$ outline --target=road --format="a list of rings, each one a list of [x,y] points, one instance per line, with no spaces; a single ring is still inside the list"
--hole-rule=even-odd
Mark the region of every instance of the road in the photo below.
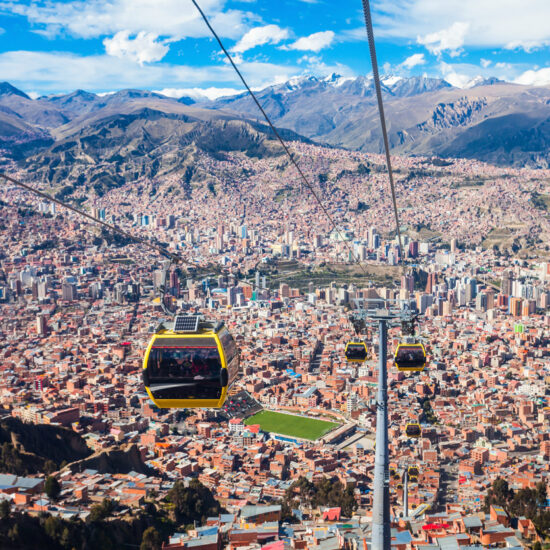
[[[434,508],[434,512],[444,512],[447,504],[454,503],[458,495],[458,463],[444,463],[440,469],[440,488],[437,499],[436,504]]]

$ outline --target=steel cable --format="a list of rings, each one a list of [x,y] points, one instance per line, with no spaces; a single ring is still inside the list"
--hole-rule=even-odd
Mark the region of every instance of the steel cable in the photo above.
[[[362,0],[365,21],[374,81],[384,144],[386,160],[389,178],[398,239],[400,250],[400,260],[402,264],[405,251],[404,252],[402,240],[397,206],[393,172],[391,163],[389,143],[385,118],[376,52],[371,14],[369,0]]]
[[[240,79],[249,94],[262,114],[270,128],[299,174],[303,182],[310,191],[341,240],[345,245],[349,252],[351,257],[356,261],[364,273],[368,275],[368,273],[357,257],[353,252],[348,242],[344,240],[340,230],[327,209],[322,202],[318,194],[310,183],[287,145],[271,121],[269,117],[257,98],[247,83],[243,75],[234,62],[231,56],[196,0],[191,0],[194,5],[199,12],[202,18]]]

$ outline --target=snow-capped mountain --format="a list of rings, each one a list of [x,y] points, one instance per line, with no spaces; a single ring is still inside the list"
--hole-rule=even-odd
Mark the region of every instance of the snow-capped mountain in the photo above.
[[[394,75],[384,75],[381,81],[390,141],[395,152],[470,157],[501,163],[527,163],[538,166],[550,166],[550,155],[546,152],[550,143],[550,125],[545,121],[550,120],[550,87],[539,87],[534,94],[531,88],[503,82],[496,78],[475,77],[462,88],[454,87],[445,80],[420,76],[406,78]],[[350,77],[333,74],[323,78],[310,75],[301,76],[255,93],[276,126],[289,129],[314,140],[345,148],[381,152],[383,146],[380,133],[373,78],[364,76]],[[232,111],[260,118],[256,106],[245,93],[237,96],[222,98],[207,105],[212,108]],[[524,151],[522,143],[532,144],[532,151]]]

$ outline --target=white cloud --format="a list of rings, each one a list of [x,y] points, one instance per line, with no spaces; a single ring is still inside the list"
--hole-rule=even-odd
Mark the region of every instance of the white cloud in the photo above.
[[[189,88],[196,87],[207,88],[211,86],[225,88],[238,85],[233,69],[228,65],[206,66],[172,65],[163,63],[139,65],[120,58],[106,55],[88,56],[78,56],[70,53],[17,51],[0,53],[0,73],[3,78],[22,90],[36,90],[41,94],[67,92],[77,89],[85,89],[96,93],[129,88],[145,88],[150,89],[179,88],[184,82]],[[304,68],[297,65],[283,65],[261,62],[244,62],[240,68],[250,85],[255,88],[264,87],[273,82],[274,78],[287,80],[291,77],[302,73]]]
[[[510,50],[517,49],[523,49],[524,51],[529,53],[542,47],[550,44],[550,39],[542,40],[544,39],[537,40],[533,40],[524,39],[520,40],[515,40],[505,44],[505,48]]]
[[[300,38],[295,42],[289,45],[281,47],[281,49],[290,50],[310,51],[317,52],[331,45],[336,34],[332,31],[323,31],[309,35],[309,36]]]
[[[189,0],[70,0],[66,2],[55,2],[48,0],[16,1],[0,2],[0,13],[24,15],[31,22],[37,31],[51,35],[55,35],[64,32],[76,37],[91,38],[115,34],[121,31],[128,31],[132,34],[143,32],[175,38],[210,36],[210,32]],[[221,36],[236,39],[245,33],[249,22],[258,18],[253,14],[231,9],[225,9],[226,0],[201,0],[201,8],[208,15],[213,26]]]
[[[417,53],[410,56],[404,60],[402,64],[405,68],[410,69],[416,66],[425,64],[426,62],[425,58],[423,53]]]
[[[514,80],[515,83],[519,84],[537,86],[544,86],[550,84],[550,68],[543,68],[538,70],[527,70]]]
[[[104,39],[103,42],[107,54],[112,56],[137,62],[142,65],[142,63],[159,61],[165,56],[169,49],[166,44],[157,41],[158,37],[157,35],[142,31],[134,38],[130,38],[130,31],[120,31],[111,38]]]
[[[481,66],[484,68],[486,68],[490,66],[492,62],[491,60],[486,60],[488,59],[481,58],[480,61]]]
[[[467,75],[461,74],[454,72],[446,74],[444,79],[453,86],[457,88],[467,88],[472,79]]]
[[[470,84],[474,77],[470,71],[476,66],[470,66],[456,67],[441,61],[440,66],[439,66],[445,80],[454,87],[465,88]]]
[[[418,36],[425,36],[450,27],[458,20],[469,24],[469,30],[464,39],[464,46],[495,47],[519,47],[525,49],[540,47],[550,42],[550,2],[546,0],[530,0],[526,2],[515,0],[447,0],[442,1],[428,0],[378,0],[375,7],[374,20],[377,26],[376,35],[381,38],[393,37],[409,39],[414,39]],[[357,28],[357,36],[364,37],[364,28]]]
[[[237,95],[243,92],[245,90],[239,90],[231,88],[216,88],[218,87],[200,88],[166,88],[154,91],[165,96],[178,99],[182,97],[189,97],[195,100],[204,100],[202,99],[214,100],[218,98]]]
[[[280,28],[279,26],[273,24],[261,27],[256,27],[248,31],[238,42],[232,49],[232,52],[243,53],[259,45],[272,44],[276,44],[289,37],[288,30]]]
[[[465,37],[470,25],[464,22],[455,22],[448,28],[422,36],[417,36],[417,42],[425,46],[432,54],[439,55],[444,51],[449,50],[451,56],[457,56],[460,48],[464,45]]]

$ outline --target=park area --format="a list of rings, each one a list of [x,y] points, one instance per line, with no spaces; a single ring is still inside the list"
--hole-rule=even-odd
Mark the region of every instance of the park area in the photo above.
[[[245,420],[245,425],[250,425],[259,424],[261,429],[266,432],[279,434],[287,436],[310,440],[316,440],[339,426],[336,422],[314,419],[300,416],[270,411],[262,411]]]

